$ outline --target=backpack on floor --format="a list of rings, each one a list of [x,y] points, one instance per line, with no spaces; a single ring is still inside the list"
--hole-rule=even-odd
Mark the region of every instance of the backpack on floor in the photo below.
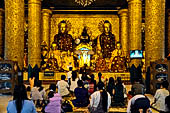
[[[63,112],[73,112],[73,108],[70,102],[71,101],[65,100],[61,107]]]

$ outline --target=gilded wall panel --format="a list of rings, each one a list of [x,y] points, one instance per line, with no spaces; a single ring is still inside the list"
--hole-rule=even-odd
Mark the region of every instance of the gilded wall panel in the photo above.
[[[5,0],[5,59],[7,60],[11,60],[18,61],[19,67],[21,68],[23,67],[24,51],[24,0]]]
[[[155,0],[149,1],[151,0],[146,0],[146,7],[145,5],[146,13],[145,11],[146,15],[145,20],[146,25],[145,34],[145,42],[146,48],[145,46],[146,54],[146,66],[148,66],[150,65],[150,61],[153,61],[164,58],[164,50],[165,46],[164,44],[165,36],[164,38],[165,32],[165,0]]]
[[[170,9],[168,9],[168,55],[170,52]]]
[[[99,23],[104,20],[109,20],[112,25],[112,33],[115,35],[116,41],[119,41],[119,19],[117,15],[112,15],[96,14],[98,15],[92,14],[94,15],[90,14],[87,15],[83,14],[66,14],[68,15],[60,14],[54,14],[51,19],[51,28],[50,39],[50,43],[52,43],[54,39],[55,34],[58,34],[58,25],[60,21],[65,20],[69,21],[71,24],[71,30],[69,32],[73,37],[75,39],[82,35],[81,34],[85,25],[86,26],[88,27],[88,33],[93,41],[97,36],[101,34],[98,27]]]
[[[3,33],[3,15],[4,11],[1,7],[0,9],[0,56],[4,55],[3,54],[3,41],[2,37]]]

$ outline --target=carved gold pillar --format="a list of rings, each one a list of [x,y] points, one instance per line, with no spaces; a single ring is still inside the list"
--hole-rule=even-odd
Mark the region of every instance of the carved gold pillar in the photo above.
[[[4,55],[3,54],[3,38],[2,40],[3,36],[2,38],[3,30],[3,15],[4,11],[1,7],[0,9],[0,56]]]
[[[122,51],[124,56],[128,56],[129,54],[129,47],[128,42],[129,44],[128,35],[128,9],[121,9],[120,11],[119,9],[118,15],[119,13],[120,21],[120,38],[122,47]]]
[[[146,48],[145,46],[146,56],[146,67],[149,66],[151,61],[153,61],[164,58],[164,50],[165,46],[164,42],[165,28],[165,0],[145,0],[145,33],[145,42]]]
[[[20,68],[23,68],[24,62],[24,29],[24,0],[5,0],[5,60],[9,60],[18,61],[18,64]]]
[[[129,40],[130,48],[128,49],[133,50],[140,50],[142,49],[142,45],[141,41],[142,39],[141,33],[142,17],[142,0],[128,0],[128,9],[129,15],[128,13],[129,17]],[[136,67],[140,64],[141,60],[137,59],[133,59],[130,64],[133,65],[131,64],[135,64]]]
[[[170,52],[170,9],[168,9],[168,55]]]
[[[42,9],[42,38],[41,42],[45,41],[46,42],[48,47],[50,47],[50,17],[52,13],[52,11],[48,9]]]
[[[41,16],[41,0],[28,0],[28,64],[31,64],[32,68],[33,67],[37,64],[39,67],[40,65],[41,57],[40,38],[41,32],[40,34]]]

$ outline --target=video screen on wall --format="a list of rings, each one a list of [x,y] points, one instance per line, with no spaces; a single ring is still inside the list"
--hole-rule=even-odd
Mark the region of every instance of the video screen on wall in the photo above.
[[[143,53],[143,51],[141,50],[130,50],[130,58],[133,59],[140,59],[144,58]]]

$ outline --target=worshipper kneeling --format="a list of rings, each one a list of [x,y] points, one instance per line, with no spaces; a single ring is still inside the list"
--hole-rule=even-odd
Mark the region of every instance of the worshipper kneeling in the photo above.
[[[152,107],[153,107],[158,110],[161,112],[159,113],[165,113],[169,110],[168,109],[165,105],[165,98],[170,95],[169,94],[168,88],[169,84],[168,81],[163,81],[161,84],[161,88],[156,90],[156,92],[154,96],[155,101],[154,102],[153,104],[152,102]]]
[[[102,82],[98,83],[98,91],[95,91],[91,96],[89,110],[91,113],[104,113],[108,112],[109,108],[111,104],[111,97],[109,93],[105,91],[107,90],[104,89],[104,84],[105,83]]]
[[[150,109],[150,100],[145,96],[141,94],[137,94],[139,95],[136,95],[132,98],[129,100],[127,109],[127,113],[152,113],[152,111]]]
[[[83,85],[83,81],[82,80],[78,80],[77,85],[78,83],[78,87],[74,90],[74,92],[76,99],[74,100],[72,100],[73,105],[76,107],[84,107],[88,106],[89,102],[88,93],[87,89],[85,89]]]
[[[36,110],[36,109],[33,102],[29,100],[28,101],[26,89],[24,85],[22,84],[23,85],[19,85],[15,86],[13,96],[13,100],[11,101],[9,101],[7,108],[7,113],[37,113]]]
[[[45,108],[45,112],[48,113],[61,113],[61,103],[62,99],[60,95],[61,94],[55,93],[54,93],[53,97],[49,99],[49,103],[48,104]]]
[[[117,80],[117,84],[115,85],[115,89],[114,100],[113,98],[114,101],[113,106],[124,106],[125,105],[124,102],[124,85],[122,84],[121,77],[118,77]]]
[[[68,88],[69,90],[69,85],[68,84],[65,80],[66,76],[65,75],[61,75],[61,80],[57,82],[58,92],[62,97],[65,97],[69,95],[69,91]]]
[[[38,80],[38,82],[37,80],[34,84],[34,86],[31,90],[31,98],[36,105],[38,107],[42,107],[43,104],[45,99],[46,99],[46,94],[45,90],[42,86],[42,82]]]

